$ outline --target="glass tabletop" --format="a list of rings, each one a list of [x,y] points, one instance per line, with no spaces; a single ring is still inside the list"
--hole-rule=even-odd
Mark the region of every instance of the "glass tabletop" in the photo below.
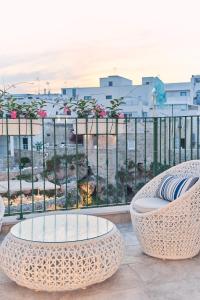
[[[50,242],[54,243],[78,241],[92,239],[103,235],[107,233],[113,229],[114,224],[106,219],[94,216],[78,214],[53,214],[55,215],[42,216],[34,218],[28,219],[17,224],[12,227],[11,232],[16,238],[37,242],[42,242],[46,243]]]

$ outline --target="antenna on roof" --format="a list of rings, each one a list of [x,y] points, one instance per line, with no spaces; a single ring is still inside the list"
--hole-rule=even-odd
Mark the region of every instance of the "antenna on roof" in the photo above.
[[[40,80],[39,75],[36,79],[36,80],[38,84],[38,96],[40,93]]]
[[[47,88],[47,93],[50,94],[50,82],[48,81],[46,82]]]

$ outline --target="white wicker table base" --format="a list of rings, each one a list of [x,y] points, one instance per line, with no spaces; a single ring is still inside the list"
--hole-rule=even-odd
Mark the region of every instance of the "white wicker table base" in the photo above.
[[[117,270],[121,262],[123,251],[123,244],[121,235],[115,225],[113,229],[106,234],[99,237],[82,241],[62,243],[50,243],[34,242],[20,239],[9,233],[2,243],[0,250],[0,262],[3,270],[9,278],[18,284],[28,288],[37,290],[54,291],[72,290],[80,288],[84,288],[90,285],[103,281],[113,275]]]

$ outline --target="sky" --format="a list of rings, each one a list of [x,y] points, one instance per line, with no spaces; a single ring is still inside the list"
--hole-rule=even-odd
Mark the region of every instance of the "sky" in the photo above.
[[[59,92],[62,87],[98,86],[98,78],[110,75],[120,75],[132,79],[134,84],[140,84],[142,76],[159,76],[164,82],[189,81],[192,74],[200,74],[200,28],[199,23],[200,1],[194,0],[113,0],[0,0],[1,15],[0,20],[0,86],[11,86],[10,91],[15,92],[28,92],[32,93],[43,92],[45,87],[53,92]]]

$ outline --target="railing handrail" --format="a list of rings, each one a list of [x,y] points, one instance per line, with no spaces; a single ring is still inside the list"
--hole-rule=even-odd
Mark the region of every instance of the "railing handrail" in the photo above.
[[[27,117],[29,118],[20,117],[13,119],[9,117],[0,117],[0,121],[3,120],[16,120],[16,123],[18,119],[23,120],[55,120],[53,119],[57,120],[61,119],[66,120],[64,119],[74,120],[78,119],[79,120],[102,120],[125,120],[135,120],[140,119],[144,120],[151,119],[160,119],[179,118],[183,118],[188,117],[186,118],[196,117],[200,116],[200,112],[199,114],[189,115],[182,115],[164,116],[147,116],[145,117],[141,116],[133,117],[135,116],[130,116],[119,118],[109,117],[103,118],[93,117],[87,116],[89,117],[66,116],[62,115],[56,116],[49,116],[42,118],[33,118]]]

